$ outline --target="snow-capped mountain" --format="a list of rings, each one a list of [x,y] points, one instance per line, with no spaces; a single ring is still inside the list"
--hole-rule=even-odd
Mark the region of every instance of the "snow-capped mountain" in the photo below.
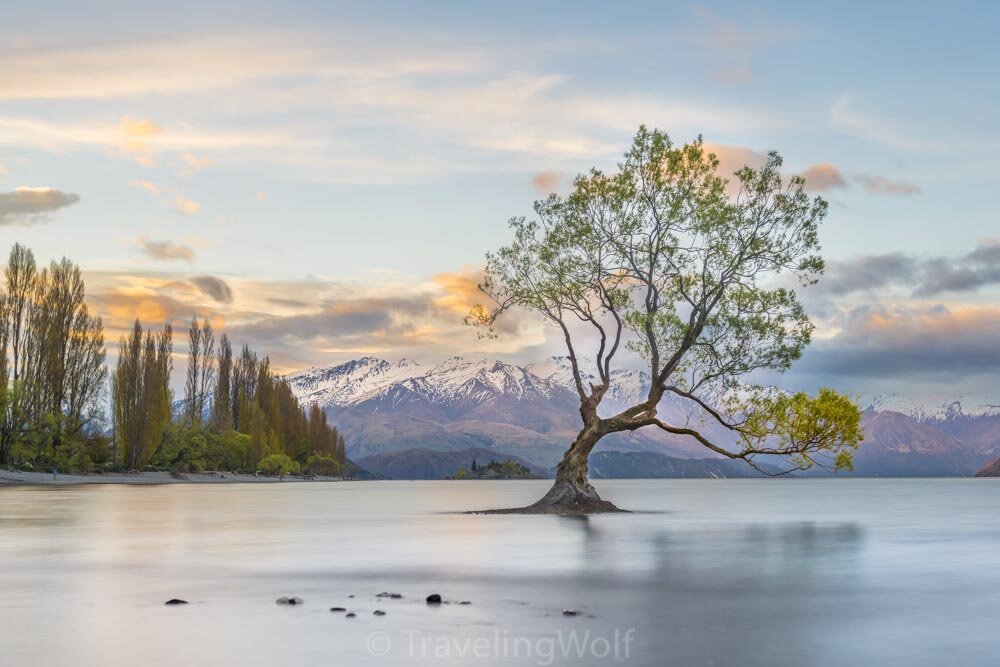
[[[648,373],[639,370],[625,369],[613,369],[611,373],[611,386],[605,400],[615,406],[631,405],[641,400],[649,391],[651,379]],[[523,369],[534,375],[557,383],[567,388],[574,389],[573,373],[569,358],[564,356],[552,356],[540,361],[528,364]],[[581,361],[581,367],[584,383],[599,383],[595,365],[588,361]]]
[[[431,404],[446,406],[464,402],[483,404],[502,397],[517,400],[548,399],[564,392],[565,388],[561,383],[540,377],[521,367],[494,360],[468,361],[461,357],[453,357],[439,364],[428,367],[407,359],[393,363],[373,357],[365,357],[341,365],[324,368],[313,368],[288,376],[288,380],[297,396],[307,404],[315,402],[326,408],[345,408],[375,401],[385,403],[387,407],[395,407],[408,401],[425,401]]]
[[[383,403],[386,408],[395,408],[406,402],[421,401],[434,405],[483,404],[503,398],[518,401],[546,399],[568,399],[567,391],[576,399],[571,365],[567,357],[554,356],[522,367],[496,360],[469,361],[461,357],[453,357],[437,365],[425,366],[408,359],[392,362],[373,357],[367,357],[330,367],[309,369],[287,376],[288,380],[299,399],[306,404],[316,403],[325,408],[347,408],[373,402]],[[612,373],[611,387],[605,400],[612,408],[632,404],[642,399],[649,390],[650,378],[646,372],[628,369],[614,369]],[[597,384],[599,380],[596,373],[588,372],[584,363],[584,382]]]
[[[546,467],[555,464],[579,429],[578,399],[567,357],[552,357],[523,367],[498,360],[485,359],[475,361],[455,357],[438,364],[425,365],[409,360],[391,362],[371,356],[334,366],[308,369],[286,377],[295,393],[304,404],[318,403],[346,433],[350,452],[356,456],[418,447],[452,450],[481,446],[521,456]],[[653,428],[626,434],[616,434],[607,438],[607,448],[655,450],[679,456],[704,456],[704,450],[687,438],[665,434]],[[612,386],[601,410],[608,415],[643,398],[649,389],[649,375],[638,370],[620,369],[613,371]],[[684,400],[670,395],[661,402],[660,414],[675,421],[690,423],[697,420]],[[725,443],[733,436],[716,425],[714,436]],[[596,372],[584,377],[585,382],[597,383]]]
[[[517,456],[545,468],[555,465],[579,429],[578,401],[567,357],[551,357],[522,366],[491,359],[471,360],[455,357],[438,364],[422,364],[408,359],[392,362],[371,356],[342,364],[305,370],[287,377],[293,390],[304,404],[319,403],[346,435],[350,456],[357,457],[414,449],[454,451],[479,448]],[[968,475],[1000,453],[1000,407],[987,405],[965,408],[959,400],[932,406],[897,395],[863,397],[865,441],[855,457],[858,475]],[[650,428],[607,436],[600,445],[603,451],[648,451],[683,458],[705,458],[706,450],[691,439]],[[710,439],[723,446],[737,446],[733,432],[702,416],[688,400],[668,393],[658,407],[661,418],[672,423],[697,425]],[[608,415],[643,398],[649,390],[650,377],[640,370],[615,369],[612,386],[601,410]],[[581,361],[585,383],[597,383],[594,364]]]
[[[286,376],[297,397],[305,404],[317,403],[322,407],[346,406],[360,401],[394,383],[419,376],[421,367],[415,362],[405,359],[392,363],[384,360],[368,356],[338,365],[326,367],[314,367]]]
[[[888,411],[901,413],[923,422],[958,419],[1000,416],[1000,405],[957,399],[938,403],[934,402],[918,401],[896,393],[885,393],[861,397],[862,408],[883,412]]]

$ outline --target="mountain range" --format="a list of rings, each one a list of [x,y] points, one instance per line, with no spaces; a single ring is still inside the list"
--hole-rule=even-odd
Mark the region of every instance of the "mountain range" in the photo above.
[[[553,357],[522,366],[492,359],[472,360],[456,357],[430,366],[406,359],[394,362],[374,357],[365,357],[341,364],[304,370],[287,377],[294,392],[304,404],[318,403],[345,434],[349,455],[356,460],[376,456],[383,466],[394,466],[395,475],[407,477],[405,459],[413,460],[414,471],[435,469],[433,462],[411,453],[392,462],[384,455],[415,450],[446,452],[485,450],[550,472],[579,429],[578,403],[567,358]],[[856,476],[969,476],[1000,455],[1000,406],[984,405],[965,410],[960,400],[932,407],[892,394],[863,398],[865,441],[855,456]],[[648,428],[628,434],[614,434],[603,439],[596,454],[618,452],[622,455],[603,456],[609,476],[638,476],[645,468],[651,476],[739,476],[743,467],[754,474],[743,462],[721,461],[691,439]],[[659,415],[670,422],[696,424],[721,445],[734,445],[733,434],[703,417],[679,397],[669,396],[660,403]],[[617,369],[602,411],[611,413],[641,397],[649,388],[649,375],[639,370]]]

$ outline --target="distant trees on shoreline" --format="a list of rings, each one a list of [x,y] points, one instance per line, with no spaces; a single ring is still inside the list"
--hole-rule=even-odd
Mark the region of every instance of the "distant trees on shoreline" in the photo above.
[[[269,360],[245,345],[236,359],[226,333],[217,338],[210,322],[193,317],[189,327],[188,363],[183,400],[178,411],[170,384],[173,367],[173,330],[167,322],[159,332],[145,329],[139,320],[119,341],[117,364],[108,383],[103,323],[84,303],[84,286],[79,267],[64,259],[38,271],[31,250],[15,243],[5,272],[6,286],[0,294],[0,464],[85,471],[100,469],[140,470],[149,466],[182,472],[210,470],[261,471],[282,475],[303,472],[325,475],[341,475],[346,459],[344,438],[317,405],[302,407],[286,381],[272,373]],[[110,411],[103,407],[110,394]]]

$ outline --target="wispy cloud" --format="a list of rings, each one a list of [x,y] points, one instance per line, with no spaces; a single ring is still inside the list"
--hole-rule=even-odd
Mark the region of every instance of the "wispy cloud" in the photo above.
[[[182,177],[189,177],[211,166],[213,162],[210,158],[197,156],[189,152],[183,152],[180,157],[181,159],[181,165],[178,171],[178,175]]]
[[[891,148],[906,151],[918,151],[939,150],[942,146],[941,142],[903,129],[900,123],[883,120],[858,109],[855,97],[851,95],[842,95],[835,100],[830,112],[831,126],[835,131]]]
[[[561,72],[542,67],[530,57],[504,46],[427,44],[403,39],[391,45],[354,34],[322,39],[305,33],[260,32],[245,35],[66,48],[50,46],[0,52],[0,70],[15,73],[0,82],[0,99],[20,100],[47,99],[56,111],[80,99],[114,100],[118,104],[155,98],[160,110],[164,101],[197,98],[199,108],[213,111],[183,122],[134,115],[114,118],[48,113],[44,117],[0,115],[0,144],[58,152],[97,149],[150,166],[162,163],[165,152],[179,175],[187,177],[211,164],[283,164],[305,179],[352,183],[420,180],[450,172],[492,170],[558,171],[578,169],[580,161],[614,161],[634,128],[653,119],[669,119],[672,131],[691,133],[775,127],[787,121],[777,115],[745,106],[739,109],[690,101],[654,93],[607,93],[582,84]],[[394,141],[383,140],[389,127]]]
[[[866,191],[873,194],[903,196],[922,194],[922,189],[918,186],[908,182],[891,180],[881,176],[861,175],[859,179]]]
[[[172,188],[166,186],[162,186],[142,179],[134,179],[129,182],[131,186],[142,190],[154,196],[164,203],[171,211],[179,214],[188,216],[196,214],[200,210],[200,205],[196,202],[182,195]]]

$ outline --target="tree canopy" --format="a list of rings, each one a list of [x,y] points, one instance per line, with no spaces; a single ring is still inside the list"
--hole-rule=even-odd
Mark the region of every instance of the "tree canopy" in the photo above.
[[[665,132],[641,127],[615,174],[595,169],[576,178],[567,197],[554,194],[535,203],[535,219],[512,218],[513,242],[487,255],[486,276],[480,288],[494,303],[473,308],[468,320],[493,334],[495,321],[513,308],[535,312],[561,331],[571,366],[586,437],[583,458],[604,434],[650,427],[692,438],[719,455],[754,462],[759,457],[783,457],[793,470],[822,465],[837,469],[851,467],[851,452],[861,440],[860,413],[852,400],[826,388],[813,397],[751,385],[748,376],[763,369],[787,371],[809,343],[814,329],[794,289],[816,283],[824,268],[817,231],[829,208],[822,198],[809,196],[802,176],[783,177],[781,156],[772,151],[760,167],[743,166],[729,180],[719,173],[719,159],[706,148],[701,138],[677,147]],[[653,381],[644,399],[612,416],[598,416],[597,408],[615,381],[612,371],[626,357],[642,358]],[[735,434],[736,447],[711,441],[699,425],[669,423],[657,416],[657,405],[668,391],[689,403],[700,418],[717,422]]]

